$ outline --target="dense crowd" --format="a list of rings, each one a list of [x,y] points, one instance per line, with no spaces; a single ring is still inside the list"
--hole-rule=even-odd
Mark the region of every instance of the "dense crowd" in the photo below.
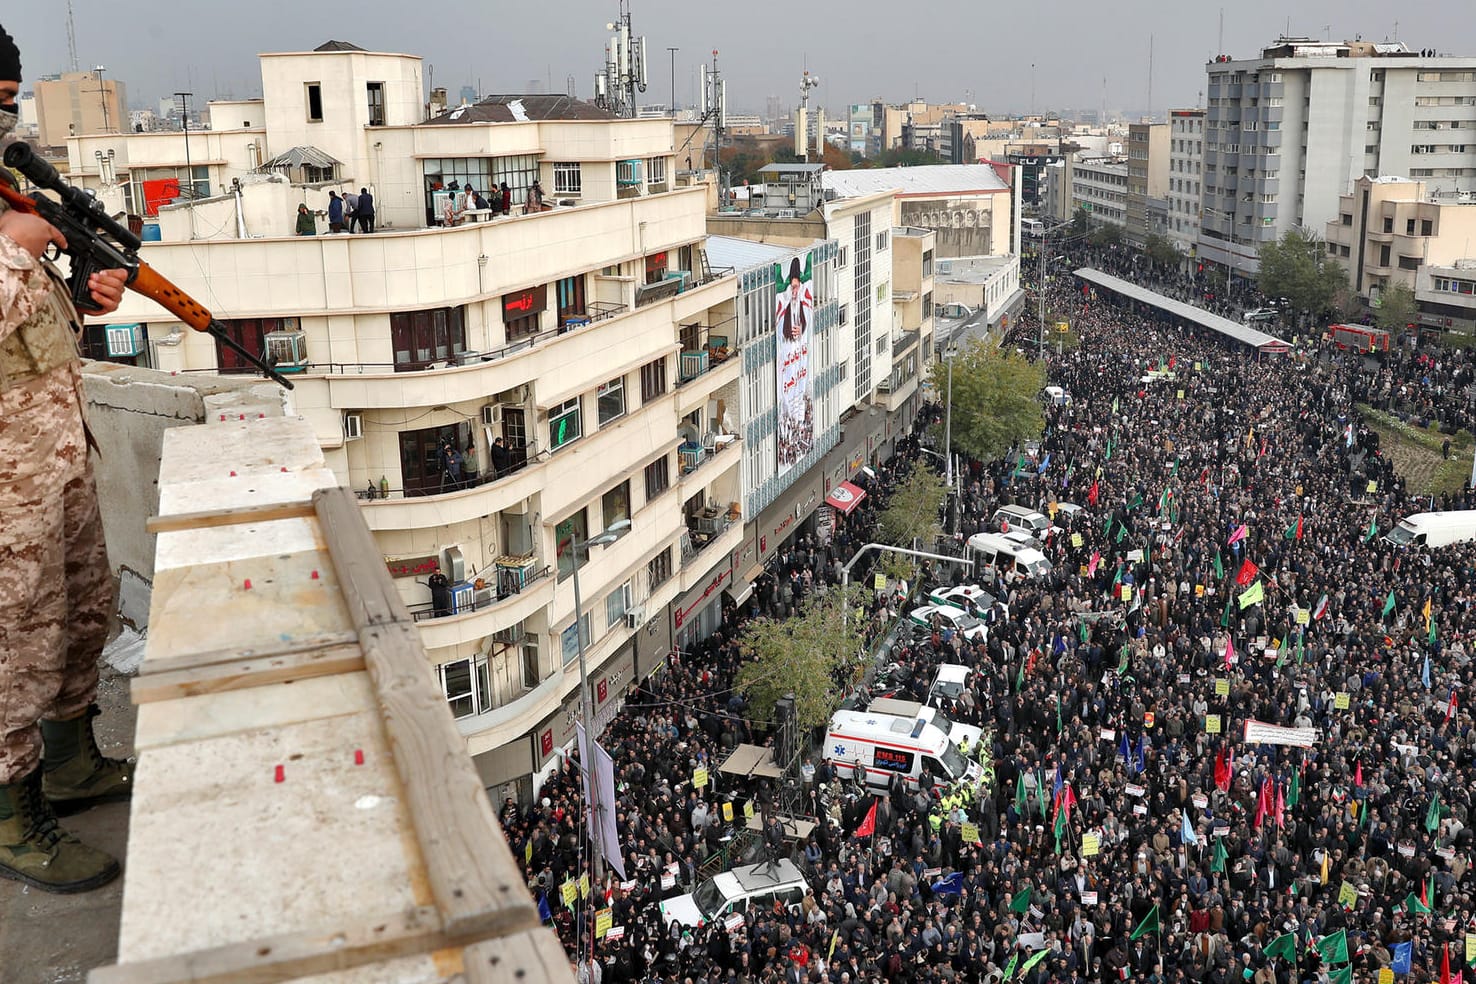
[[[943,631],[902,639],[889,651],[916,694],[938,662],[964,662],[976,672],[951,715],[986,728],[995,780],[950,800],[898,786],[876,800],[874,834],[854,836],[874,799],[817,761],[813,780],[816,833],[791,847],[812,887],[800,906],[749,909],[740,926],[665,927],[657,901],[692,884],[710,857],[733,864],[724,800],[762,794],[730,784],[714,767],[736,742],[770,740],[732,684],[744,654],[733,638],[747,617],[781,617],[810,591],[830,590],[899,472],[913,466],[916,443],[909,440],[829,545],[804,540],[785,552],[741,612],[730,608],[718,633],[644,684],[602,738],[616,760],[628,883],[592,888],[592,905],[562,906],[558,886],[589,869],[579,850],[575,764],[545,783],[532,810],[504,809],[510,842],[530,846],[529,883],[547,898],[572,953],[591,935],[592,907],[607,903],[620,938],[597,942],[580,978],[680,982],[1047,981],[1071,984],[1120,980],[1338,984],[1408,962],[1409,981],[1439,980],[1447,952],[1453,973],[1464,966],[1464,934],[1476,931],[1470,816],[1476,735],[1470,710],[1476,637],[1476,544],[1401,551],[1379,535],[1429,502],[1410,493],[1354,407],[1378,399],[1369,379],[1390,380],[1390,411],[1456,421],[1453,396],[1470,378],[1468,363],[1445,353],[1396,353],[1378,362],[1314,348],[1269,360],[1056,280],[1052,308],[1071,312],[1081,347],[1050,360],[1051,381],[1071,393],[1071,404],[1052,408],[1038,455],[969,463],[959,505],[964,536],[979,529],[1000,503],[1078,503],[1085,511],[1044,544],[1056,570],[1044,581],[981,581],[998,599],[986,641],[975,644]],[[1302,745],[1246,743],[1242,730],[1249,720],[1298,731]],[[900,606],[895,597],[873,599],[874,624]],[[690,788],[696,766],[708,765],[716,787]],[[1448,508],[1476,508],[1469,490],[1445,497]]]

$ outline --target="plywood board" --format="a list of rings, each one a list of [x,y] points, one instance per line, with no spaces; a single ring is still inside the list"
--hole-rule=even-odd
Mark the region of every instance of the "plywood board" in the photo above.
[[[313,648],[301,651],[270,656],[248,657],[191,668],[141,674],[130,682],[130,697],[135,704],[290,683],[321,676],[358,672],[364,669],[363,655],[357,644]]]
[[[315,489],[339,485],[336,476],[328,468],[311,468],[304,471],[268,472],[229,477],[228,472],[222,477],[168,485],[160,488],[159,515],[164,516],[204,509],[203,503],[223,503],[241,506],[268,503],[308,501]]]
[[[119,953],[119,962],[140,961],[313,928],[337,928],[377,913],[401,911],[430,904],[431,895],[399,783],[377,714],[362,712],[348,716],[289,724],[189,743],[152,747],[140,756],[133,803]],[[364,751],[364,765],[355,765],[355,750]],[[276,766],[282,765],[284,782],[275,782]]]
[[[330,632],[347,632],[353,630],[332,563],[325,554],[315,550],[156,570],[150,610],[150,630],[145,660],[218,650],[279,646]],[[211,534],[221,537],[244,527],[228,527],[215,530],[165,534],[160,538]],[[280,523],[310,522],[291,520]]]
[[[156,572],[208,563],[273,556],[278,554],[317,551],[326,552],[326,547],[318,535],[316,522],[310,518],[280,520],[203,530],[193,530],[159,534],[156,539]],[[199,508],[209,508],[204,503]]]
[[[506,938],[486,941],[467,947],[463,954],[465,984],[507,984],[511,982],[541,982],[566,981],[571,977],[569,961],[553,930],[540,926]]]
[[[159,481],[161,489],[176,484],[227,477],[234,469],[238,474],[278,472],[285,466],[291,472],[322,466],[324,458],[311,427],[298,416],[211,424],[204,426],[173,428],[165,431]]]

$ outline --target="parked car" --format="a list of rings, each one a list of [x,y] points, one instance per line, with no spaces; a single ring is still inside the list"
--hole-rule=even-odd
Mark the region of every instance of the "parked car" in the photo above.
[[[929,593],[929,599],[933,604],[958,608],[980,618],[996,601],[995,597],[975,583],[944,588],[940,587]]]
[[[982,642],[987,639],[987,628],[979,619],[960,608],[949,605],[930,604],[914,609],[908,616],[915,623],[925,627],[931,627],[935,616],[945,624],[962,633],[967,641]]]
[[[796,865],[789,858],[781,858],[772,868],[767,862],[732,868],[700,883],[693,892],[663,901],[660,905],[663,921],[669,926],[674,922],[694,928],[719,920],[730,914],[745,912],[752,902],[768,912],[777,898],[791,913],[797,913],[809,884]]]

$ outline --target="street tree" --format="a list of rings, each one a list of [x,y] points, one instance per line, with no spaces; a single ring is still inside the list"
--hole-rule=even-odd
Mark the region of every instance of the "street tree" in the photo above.
[[[1395,283],[1381,290],[1375,310],[1375,320],[1378,326],[1390,331],[1401,332],[1410,324],[1414,322],[1417,312],[1417,301],[1411,288],[1402,283]]]
[[[1328,256],[1324,242],[1312,232],[1301,229],[1292,229],[1279,240],[1265,243],[1260,247],[1258,285],[1262,293],[1271,298],[1285,297],[1294,309],[1307,315],[1318,316],[1330,310],[1339,287],[1347,283],[1347,272],[1337,261]]]
[[[1170,240],[1163,236],[1156,234],[1150,234],[1146,237],[1143,251],[1153,264],[1167,268],[1176,268],[1181,260],[1181,254]]]
[[[1077,238],[1085,237],[1090,231],[1091,222],[1089,212],[1083,207],[1078,207],[1074,212],[1071,222],[1070,233],[1072,237]]]
[[[1349,283],[1344,283],[1335,290],[1330,305],[1330,312],[1335,319],[1340,322],[1356,322],[1363,314],[1363,301]]]
[[[845,595],[838,589],[812,593],[802,604],[797,616],[781,620],[763,618],[748,620],[737,639],[744,660],[736,679],[736,689],[747,697],[752,720],[773,721],[774,702],[787,695],[794,695],[799,726],[804,729],[825,725],[862,666],[861,619],[854,617],[844,624],[842,607],[848,597],[853,606],[861,592],[852,587]]]
[[[1097,246],[1111,246],[1119,244],[1122,239],[1122,228],[1113,223],[1101,222],[1094,227],[1088,237],[1091,244]]]
[[[1044,428],[1044,417],[1039,395],[1046,381],[1044,361],[1029,361],[1011,349],[1001,349],[976,338],[966,344],[953,361],[952,402],[952,441],[957,448],[981,460],[989,460],[1002,455],[1023,441],[1039,438]],[[948,364],[940,359],[930,370],[931,383],[938,393],[948,393]]]
[[[896,485],[889,498],[887,508],[877,517],[876,536],[880,542],[911,549],[931,550],[942,532],[941,513],[949,491],[942,477],[929,466],[919,461],[913,464],[909,473]],[[912,577],[916,559],[902,554],[883,554],[881,567],[889,577]]]

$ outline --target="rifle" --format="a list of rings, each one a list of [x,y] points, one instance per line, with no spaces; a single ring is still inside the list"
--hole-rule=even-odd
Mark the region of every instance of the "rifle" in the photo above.
[[[222,324],[204,307],[139,257],[140,239],[105,213],[102,204],[92,195],[65,182],[50,164],[36,155],[27,143],[15,142],[4,148],[3,163],[25,175],[36,186],[56,193],[59,201],[42,194],[27,196],[12,188],[8,180],[0,180],[0,197],[16,211],[37,215],[61,232],[68,244],[64,251],[70,258],[69,290],[73,304],[80,313],[99,311],[87,283],[93,272],[110,269],[124,269],[127,273],[126,287],[156,302],[191,328],[209,334],[289,391],[294,384],[276,370],[273,363],[250,352],[228,334]]]

